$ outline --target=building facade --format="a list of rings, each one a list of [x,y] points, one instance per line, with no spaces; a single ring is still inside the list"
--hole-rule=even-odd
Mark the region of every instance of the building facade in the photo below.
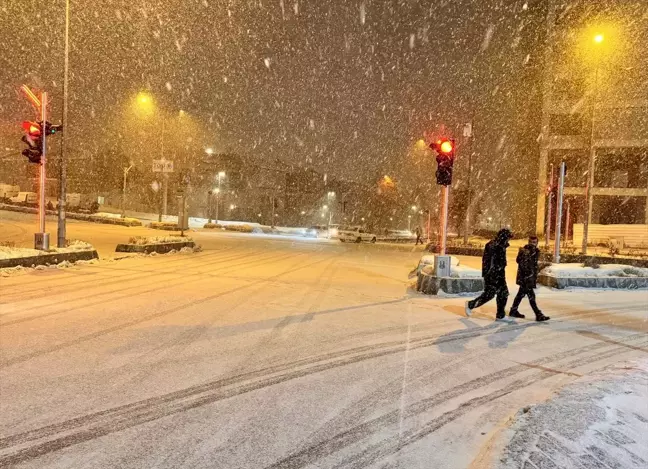
[[[639,19],[645,14],[641,7],[642,2],[580,1],[550,0],[548,4],[544,78],[537,201],[536,230],[539,235],[545,232],[548,213],[548,200],[552,201],[551,225],[555,223],[555,198],[549,196],[548,186],[556,186],[560,163],[565,161],[567,169],[565,181],[563,223],[567,220],[569,210],[569,233],[574,223],[583,223],[588,211],[587,184],[591,186],[591,224],[648,224],[648,56],[643,45],[648,39],[648,25]]]

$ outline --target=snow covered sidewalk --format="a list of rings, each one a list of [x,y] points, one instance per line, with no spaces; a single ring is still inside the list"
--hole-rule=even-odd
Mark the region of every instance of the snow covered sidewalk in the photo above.
[[[509,441],[497,465],[496,469],[537,469],[550,468],[573,469],[639,469],[648,467],[648,359],[626,365],[614,367],[580,380],[567,387],[551,400],[522,411],[517,415],[516,420],[508,432]]]

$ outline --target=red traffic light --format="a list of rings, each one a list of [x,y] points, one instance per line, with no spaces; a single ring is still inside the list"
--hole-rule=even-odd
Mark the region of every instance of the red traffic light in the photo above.
[[[35,138],[39,137],[41,135],[42,131],[41,125],[39,123],[28,121],[24,121],[22,124],[22,128],[31,136],[29,137]]]
[[[435,143],[434,148],[439,154],[446,155],[451,155],[454,150],[454,141],[447,139],[440,139]]]

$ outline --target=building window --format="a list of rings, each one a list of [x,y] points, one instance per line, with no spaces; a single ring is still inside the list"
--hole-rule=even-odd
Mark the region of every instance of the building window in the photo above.
[[[559,136],[574,136],[583,134],[583,117],[579,114],[558,114],[550,116],[550,125],[549,127],[550,135]]]

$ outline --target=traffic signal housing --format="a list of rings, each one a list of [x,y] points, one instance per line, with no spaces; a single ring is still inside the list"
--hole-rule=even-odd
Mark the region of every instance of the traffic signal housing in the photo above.
[[[430,146],[437,152],[436,158],[438,165],[436,173],[437,185],[450,186],[452,182],[452,175],[455,156],[455,143],[454,139],[443,138],[438,140]]]
[[[29,146],[21,152],[32,163],[40,164],[43,149],[42,130],[42,126],[40,122],[23,121],[22,126],[25,133],[21,139]]]
[[[41,162],[43,150],[43,130],[46,136],[58,134],[63,130],[63,124],[52,124],[49,122],[45,122],[44,130],[42,122],[24,121],[21,126],[25,132],[21,140],[29,146],[21,152],[32,163],[40,164]]]

